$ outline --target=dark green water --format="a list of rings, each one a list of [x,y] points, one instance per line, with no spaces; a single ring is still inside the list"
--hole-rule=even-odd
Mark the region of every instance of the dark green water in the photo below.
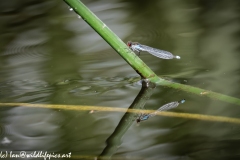
[[[19,0],[0,1],[0,102],[14,102],[98,106],[129,108],[141,89],[141,83],[137,82],[138,74],[96,33],[62,1],[45,0],[41,1]],[[155,73],[172,81],[205,89],[240,98],[239,84],[240,80],[240,4],[238,0],[196,0],[192,1],[188,0],[130,1],[112,0],[84,1],[84,3],[110,28],[125,42],[130,41],[136,41],[142,44],[169,51],[177,55],[181,56],[181,60],[163,60],[142,52],[140,57]],[[71,153],[74,159],[84,159],[80,156],[97,156],[101,154],[106,146],[106,140],[115,130],[124,114],[120,112],[95,112],[91,114],[87,111],[75,111],[71,110],[18,107],[8,107],[0,106],[0,151],[26,151],[30,153],[34,151],[44,151],[60,153]],[[112,159],[175,160],[205,160],[209,159],[224,160],[240,159],[240,125],[228,123],[216,122],[170,117],[157,116],[137,125],[135,121],[126,131],[117,149],[113,154]],[[151,97],[146,103],[145,108],[150,109],[156,109],[167,103],[185,98],[187,102],[170,111],[179,112],[240,118],[240,107],[206,97],[168,88],[158,87],[154,91]]]

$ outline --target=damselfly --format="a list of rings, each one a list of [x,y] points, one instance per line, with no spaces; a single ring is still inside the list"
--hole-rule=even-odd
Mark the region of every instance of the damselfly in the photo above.
[[[129,41],[130,42],[127,42],[128,47],[133,51],[137,51],[140,55],[140,51],[145,51],[159,58],[166,59],[174,59],[172,58],[180,59],[180,56],[175,56],[171,53],[167,51],[162,50],[154,48],[144,45],[141,44],[137,42],[133,42]]]
[[[165,111],[175,108],[180,104],[184,103],[185,101],[185,99],[181,99],[183,100],[168,103],[162,106],[157,110],[154,112],[146,114],[147,113],[141,113],[137,120],[137,124],[138,123],[142,121],[144,121],[150,118],[151,117],[155,116],[158,112]]]

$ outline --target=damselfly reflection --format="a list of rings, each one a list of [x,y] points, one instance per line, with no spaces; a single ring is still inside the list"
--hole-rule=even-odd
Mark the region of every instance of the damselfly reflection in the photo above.
[[[150,118],[151,117],[155,116],[158,112],[165,111],[175,108],[180,104],[184,103],[185,101],[185,99],[181,99],[183,100],[168,103],[162,106],[157,110],[153,112],[148,114],[144,113],[141,113],[137,120],[137,124],[138,123],[142,121],[144,121]]]

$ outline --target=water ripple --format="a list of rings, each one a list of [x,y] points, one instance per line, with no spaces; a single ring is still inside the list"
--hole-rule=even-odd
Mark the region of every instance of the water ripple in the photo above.
[[[121,77],[97,77],[90,79],[86,79],[77,81],[77,87],[75,86],[71,89],[70,89],[69,93],[74,95],[77,96],[87,96],[92,95],[107,94],[112,94],[113,90],[115,90],[117,89],[119,93],[122,91],[119,91],[121,88],[126,87],[128,88],[134,86],[132,87],[136,87],[136,81],[140,78],[138,77],[131,77],[127,78]]]
[[[42,30],[38,29],[32,29],[34,30],[27,31],[22,33],[17,36],[17,38],[8,45],[5,50],[2,54],[4,56],[17,55],[21,55],[33,57],[38,57],[44,55],[46,52],[44,48],[44,44],[45,44],[47,40],[46,36],[47,37]],[[32,38],[29,38],[30,37]]]

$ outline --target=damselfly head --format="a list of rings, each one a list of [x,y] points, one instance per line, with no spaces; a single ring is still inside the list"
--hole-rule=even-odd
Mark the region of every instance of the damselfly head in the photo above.
[[[130,41],[128,41],[127,44],[128,47],[131,47],[132,46],[132,42]]]
[[[141,122],[140,118],[139,117],[136,121],[137,123]]]

